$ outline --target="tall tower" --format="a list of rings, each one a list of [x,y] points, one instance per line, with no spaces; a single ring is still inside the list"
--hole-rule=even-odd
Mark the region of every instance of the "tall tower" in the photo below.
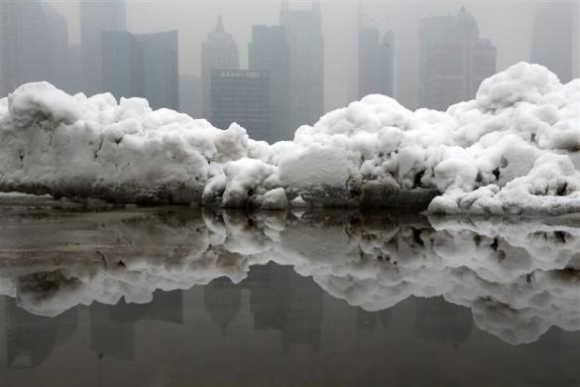
[[[92,1],[82,1],[80,9],[81,25],[81,47],[83,59],[83,74],[85,81],[85,92],[89,94],[104,92],[102,73],[103,61],[102,49],[103,47],[103,33],[109,31],[124,31],[127,29],[126,22],[126,6],[124,0],[96,0]]]
[[[295,128],[303,124],[312,124],[316,122],[324,111],[324,42],[321,23],[322,22],[321,9],[319,1],[298,0],[290,1],[285,0],[282,4],[280,23],[284,28],[289,46],[290,58],[290,106]]]
[[[58,71],[62,66],[63,59],[68,56],[68,31],[65,19],[51,7],[38,0],[21,0],[17,1],[4,1],[1,5],[1,47],[2,91],[3,96],[23,83],[35,81],[47,81],[58,84]]]
[[[553,0],[553,1],[537,3],[536,16],[534,26],[531,61],[546,66],[553,72],[558,75],[562,82],[569,82],[574,76],[574,54],[576,50],[578,21],[578,2],[571,0]]]
[[[266,71],[269,75],[271,115],[273,119],[271,123],[272,127],[268,136],[264,139],[272,142],[293,139],[295,129],[290,114],[290,100],[289,96],[290,92],[290,54],[285,32],[283,27],[279,26],[266,26],[261,25],[253,27],[252,34],[252,40],[249,45],[249,66],[250,70]]]
[[[203,107],[203,113],[205,118],[210,119],[212,115],[211,96],[211,79],[213,70],[234,70],[239,69],[239,51],[236,43],[232,35],[225,30],[222,17],[219,17],[215,28],[207,37],[203,43],[201,51],[202,71]]]
[[[376,93],[390,96],[394,96],[394,36],[391,31],[387,32],[382,37],[377,27],[359,27],[358,70],[359,98]]]
[[[451,105],[466,100],[473,99],[482,81],[496,72],[496,66],[497,50],[489,40],[481,39],[477,22],[472,15],[463,7],[456,16],[430,17],[422,20],[420,24],[420,103],[422,107],[445,110]]]
[[[103,83],[106,89],[117,97],[141,97],[146,98],[153,109],[166,108],[177,110],[179,106],[178,35],[177,31],[160,32],[148,34],[133,34],[126,31],[109,31],[103,33]]]

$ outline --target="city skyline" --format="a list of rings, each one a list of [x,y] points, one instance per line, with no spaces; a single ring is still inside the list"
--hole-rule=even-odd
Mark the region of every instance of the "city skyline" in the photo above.
[[[519,61],[529,61],[534,57],[532,41],[534,27],[538,4],[547,5],[536,0],[524,1],[512,0],[500,3],[488,2],[484,5],[476,1],[440,0],[426,3],[420,0],[412,0],[404,4],[396,0],[388,0],[379,4],[372,0],[360,1],[348,0],[333,2],[322,0],[320,4],[322,17],[321,24],[324,48],[323,61],[323,108],[313,110],[323,112],[342,106],[359,97],[359,66],[356,59],[358,48],[358,33],[361,10],[366,17],[365,23],[381,33],[392,31],[395,37],[395,52],[394,97],[404,105],[412,109],[420,107],[419,24],[425,17],[452,14],[460,8],[457,4],[467,4],[467,8],[477,21],[482,35],[489,39],[497,49],[497,71]],[[52,23],[47,35],[69,42],[63,61],[58,61],[60,76],[44,77],[70,91],[84,91],[92,94],[95,90],[85,84],[91,77],[86,76],[86,70],[77,75],[78,61],[87,62],[87,48],[82,43],[83,31],[87,29],[86,23],[80,28],[82,12],[88,5],[94,8],[95,2],[86,3],[74,2],[66,4],[50,0],[30,0],[19,4],[41,4],[56,21],[60,17],[61,23]],[[150,18],[153,11],[158,10],[159,2],[151,1],[116,0],[107,2],[120,9],[120,4],[127,5],[117,14],[127,16],[124,24],[131,33],[140,34],[177,30],[179,34],[179,79],[194,79],[198,76],[202,76],[200,59],[201,41],[211,29],[205,30],[203,37],[185,29],[178,18],[170,24],[161,21],[168,19],[164,15],[173,8],[168,6],[154,18]],[[239,49],[239,68],[250,68],[250,53],[247,48],[251,42],[254,25],[275,26],[280,23],[280,13],[283,2],[272,0],[260,0],[253,14],[235,13],[236,7],[223,0],[217,4],[203,8],[205,14],[216,12],[216,18],[222,15],[226,27],[231,33],[234,43]],[[518,24],[509,28],[509,37],[505,32],[507,16],[518,11]],[[571,67],[576,77],[578,65],[578,50],[574,49]],[[500,9],[504,11],[490,25],[489,12]],[[194,23],[199,30],[208,22],[215,25],[215,20],[200,19],[198,23]],[[573,15],[571,31],[577,31],[579,27],[577,15]],[[107,23],[114,25],[120,18],[108,17]],[[332,33],[340,21],[342,29],[341,34]],[[518,43],[516,49],[505,49],[510,44]],[[579,44],[576,34],[572,46],[576,48]],[[564,2],[576,4],[575,0],[560,0],[556,3]],[[15,82],[19,77],[4,76]],[[187,111],[200,111],[196,108],[186,107]],[[341,51],[337,50],[337,42],[342,46]],[[401,23],[408,26],[401,31]],[[177,5],[180,0],[169,0]],[[346,9],[358,12],[347,13]],[[83,81],[75,79],[82,77]]]
[[[380,23],[393,31],[402,44],[397,44],[396,61],[397,72],[396,81],[397,99],[403,104],[412,108],[418,107],[418,88],[416,76],[419,70],[416,49],[418,45],[418,26],[420,19],[430,16],[453,14],[463,5],[475,16],[479,23],[482,35],[494,42],[498,50],[497,70],[504,69],[517,62],[530,59],[532,30],[537,0],[492,0],[483,2],[478,0],[440,0],[436,1],[416,0],[365,0],[360,2],[373,17],[373,22]],[[180,0],[152,1],[138,1],[128,0],[127,5],[129,30],[137,33],[176,29],[180,30],[180,71],[183,76],[201,75],[199,60],[201,42],[214,26],[216,18],[221,14],[228,29],[236,38],[240,51],[241,66],[245,68],[247,59],[247,45],[251,40],[251,25],[274,25],[278,23],[281,0],[258,0],[254,2],[251,11],[245,9],[241,3],[229,0],[220,0],[199,4]],[[325,111],[341,106],[357,97],[357,65],[350,60],[357,55],[358,0],[323,1],[321,3],[324,18],[323,29],[326,40],[325,55],[327,59],[325,66]],[[70,27],[70,40],[78,43],[78,4],[51,0],[67,17]]]

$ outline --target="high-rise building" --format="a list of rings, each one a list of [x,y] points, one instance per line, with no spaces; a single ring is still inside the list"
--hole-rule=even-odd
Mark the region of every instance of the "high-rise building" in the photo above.
[[[106,91],[103,86],[102,71],[103,62],[102,55],[102,33],[108,31],[122,31],[126,30],[126,8],[124,0],[94,0],[92,1],[82,1],[80,6],[81,26],[81,47],[83,59],[83,74],[85,82],[85,93],[92,94]]]
[[[378,28],[372,27],[364,27],[359,30],[358,70],[359,74],[358,80],[359,84],[359,99],[370,94],[381,94],[393,96],[394,92],[394,40],[392,32],[387,32],[382,38]]]
[[[474,17],[463,8],[457,16],[430,17],[422,20],[420,26],[420,102],[422,107],[445,110],[451,105],[458,102],[474,98],[480,84],[483,80],[496,72],[496,65],[497,51],[491,42],[480,38],[479,27]]]
[[[203,101],[204,106],[203,111],[205,118],[211,117],[212,112],[211,99],[212,101],[211,90],[211,81],[213,70],[232,69],[239,69],[239,53],[237,45],[232,35],[226,32],[223,22],[223,19],[219,16],[215,30],[211,32],[203,43],[201,52]]]
[[[198,76],[184,74],[180,76],[179,84],[180,100],[180,111],[189,115],[195,118],[201,118],[202,116],[203,102],[201,86],[201,78]]]
[[[285,30],[290,53],[290,109],[294,127],[304,124],[314,124],[324,112],[324,42],[321,24],[322,20],[320,3],[316,1],[285,0],[282,5],[280,21]]]
[[[211,87],[212,123],[219,128],[227,128],[234,122],[247,129],[251,138],[258,140],[269,140],[271,128],[270,87],[268,73],[263,71],[237,70],[214,70],[211,79]]]
[[[107,31],[102,33],[102,54],[103,58],[102,75],[104,89],[111,93],[118,98],[123,97],[145,97],[144,82],[144,67],[142,51],[137,39],[134,35],[126,31]]]
[[[153,108],[170,108],[175,110],[179,109],[178,62],[178,35],[176,31],[137,35],[124,31],[109,31],[102,34],[102,54],[103,58],[102,73],[103,84],[106,90],[110,91],[117,97],[142,97],[147,99]]]
[[[272,127],[270,134],[266,140],[273,142],[293,139],[294,134],[296,127],[290,116],[290,54],[284,28],[280,26],[254,26],[252,33],[252,40],[249,46],[249,66],[250,70],[268,71],[270,80],[270,91],[272,119]]]
[[[64,17],[56,12],[52,7],[38,0],[2,1],[0,12],[2,18],[1,29],[1,45],[2,91],[3,96],[23,83],[37,81],[48,81],[58,85],[62,75],[62,63],[68,55],[68,31],[66,22]]]
[[[179,88],[178,81],[179,77],[178,62],[178,31],[169,31],[150,34],[136,35],[141,47],[143,58],[143,72],[144,76],[143,83],[145,97],[149,100],[150,105],[155,108],[170,108],[175,110],[179,110]]]
[[[577,1],[571,0],[553,0],[546,2],[539,2],[536,6],[536,14],[533,37],[531,59],[532,62],[541,64],[547,67],[553,72],[558,75],[562,82],[569,82],[574,76],[574,54],[577,49],[578,19],[578,11],[579,5]]]

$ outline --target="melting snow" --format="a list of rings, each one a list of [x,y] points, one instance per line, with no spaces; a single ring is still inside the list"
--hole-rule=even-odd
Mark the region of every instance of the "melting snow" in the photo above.
[[[293,141],[270,144],[251,140],[244,129],[235,124],[226,130],[217,129],[206,121],[165,109],[152,111],[145,100],[133,98],[117,102],[111,94],[70,96],[46,83],[26,84],[0,102],[0,188],[4,191],[18,191],[74,197],[93,197],[121,203],[170,203],[277,209],[293,206],[382,206],[392,204],[393,195],[409,192],[423,192],[431,213],[518,214],[558,214],[580,211],[580,156],[580,79],[563,85],[554,74],[542,66],[520,63],[484,81],[474,100],[453,105],[445,112],[422,109],[412,112],[386,96],[372,95],[325,115],[313,126],[303,126],[297,130]]]

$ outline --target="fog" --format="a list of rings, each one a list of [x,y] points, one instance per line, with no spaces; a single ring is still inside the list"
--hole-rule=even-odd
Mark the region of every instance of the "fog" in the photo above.
[[[417,106],[416,80],[418,49],[418,24],[420,19],[427,16],[454,14],[464,5],[477,19],[483,37],[490,39],[498,48],[498,71],[521,60],[529,60],[530,47],[536,0],[322,0],[323,24],[325,47],[326,109],[342,105],[356,97],[356,52],[357,48],[356,35],[360,9],[364,21],[375,25],[385,30],[391,29],[396,33],[397,97],[403,103],[410,106]],[[251,4],[237,0],[127,0],[128,27],[132,32],[151,32],[170,29],[178,29],[180,34],[180,73],[185,74],[200,74],[200,49],[202,41],[215,25],[218,14],[223,16],[227,31],[234,35],[240,49],[242,66],[247,62],[247,47],[251,34],[251,26],[255,24],[278,24],[281,2],[277,0],[252,0]],[[74,42],[79,40],[78,4],[68,1],[50,0],[54,5],[67,16],[70,28],[70,39]]]

